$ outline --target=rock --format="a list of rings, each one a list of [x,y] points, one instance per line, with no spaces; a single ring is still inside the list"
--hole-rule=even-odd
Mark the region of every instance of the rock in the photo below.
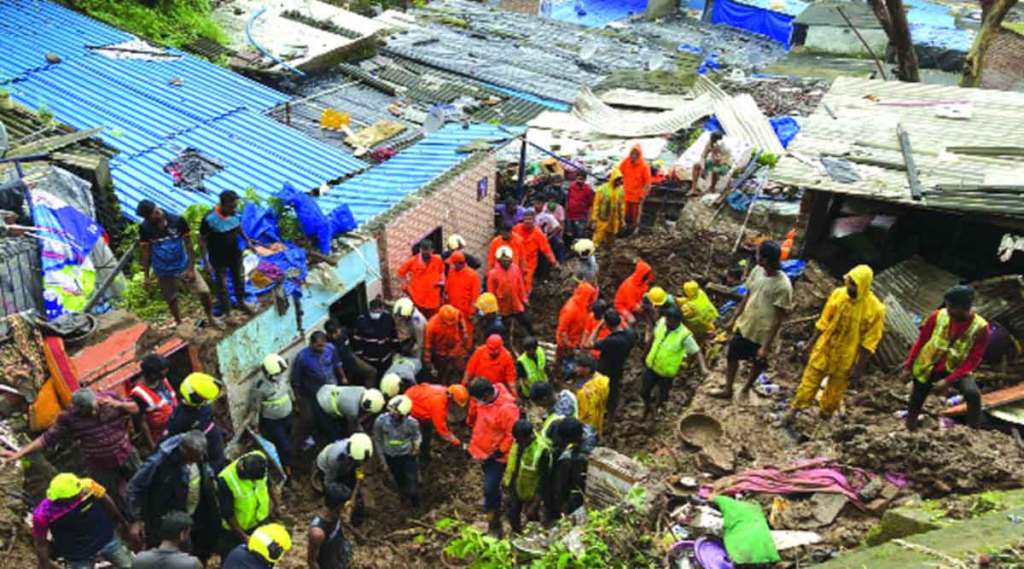
[[[813,514],[815,519],[824,525],[829,525],[834,521],[848,501],[847,497],[841,494],[829,493],[816,493],[810,498],[813,505]]]
[[[46,61],[51,64],[58,64],[62,62],[62,58],[57,54],[52,52],[47,52],[45,56]]]

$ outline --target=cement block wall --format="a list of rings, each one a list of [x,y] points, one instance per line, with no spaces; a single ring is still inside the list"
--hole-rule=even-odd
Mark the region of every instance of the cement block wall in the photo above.
[[[983,62],[981,78],[981,87],[990,89],[1013,90],[1024,90],[1024,36],[1012,31],[1003,29],[994,39],[989,47]]]
[[[808,27],[804,48],[810,51],[859,57],[871,57],[854,33],[847,27],[817,25]],[[884,57],[888,43],[888,39],[884,31],[880,29],[859,30],[864,39],[879,57]]]
[[[451,234],[459,234],[466,239],[468,252],[475,255],[482,256],[494,234],[494,199],[497,167],[494,156],[487,156],[452,177],[430,192],[407,197],[412,205],[404,207],[386,226],[375,234],[380,248],[382,274],[385,282],[384,293],[391,300],[402,295],[397,273],[399,267],[411,254],[411,247],[438,227],[442,227],[442,237],[445,241]],[[481,183],[485,185],[486,195],[478,199]]]

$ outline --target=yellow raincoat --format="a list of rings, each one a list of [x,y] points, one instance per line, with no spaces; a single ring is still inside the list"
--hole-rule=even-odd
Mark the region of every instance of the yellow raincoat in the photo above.
[[[699,343],[715,330],[715,321],[720,317],[717,309],[697,283],[693,281],[687,281],[683,287],[683,296],[680,300],[680,306],[686,327],[692,331]]]
[[[597,189],[591,212],[591,220],[594,224],[593,244],[599,249],[603,243],[609,247],[613,244],[617,234],[625,224],[624,192],[622,187],[614,188],[614,181],[622,178],[621,172],[617,168],[612,171],[608,181]]]
[[[603,432],[603,426],[610,388],[610,380],[608,376],[595,372],[591,379],[586,382],[576,393],[578,405],[578,417],[580,421],[594,428],[600,437]]]
[[[830,378],[820,403],[822,415],[829,416],[839,408],[848,383],[850,373],[862,348],[870,353],[874,353],[882,337],[885,318],[885,307],[872,292],[873,271],[868,265],[858,265],[845,276],[846,282],[853,282],[857,288],[857,298],[850,298],[846,286],[836,289],[829,298],[816,325],[820,335],[814,346],[793,402],[794,410],[810,406],[823,379]]]

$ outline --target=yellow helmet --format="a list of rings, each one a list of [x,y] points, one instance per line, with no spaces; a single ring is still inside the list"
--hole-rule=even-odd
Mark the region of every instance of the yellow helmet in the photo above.
[[[498,305],[496,296],[490,292],[484,292],[476,299],[475,306],[484,314],[495,314],[498,310]]]
[[[386,397],[393,397],[399,394],[401,390],[401,384],[402,382],[401,377],[394,373],[386,373],[382,378],[380,384],[380,390]]]
[[[412,316],[415,308],[412,300],[407,297],[402,297],[395,302],[393,309],[393,313],[397,316],[408,317]]]
[[[582,256],[588,256],[594,253],[595,247],[593,241],[586,239],[580,239],[575,241],[572,247],[576,253]]]
[[[270,563],[275,564],[292,548],[292,542],[289,532],[283,525],[273,523],[258,527],[251,535],[247,545],[249,550],[257,554]]]
[[[378,413],[384,408],[385,402],[384,396],[378,389],[367,389],[363,394],[360,403],[361,410],[374,414]]]
[[[663,306],[666,302],[668,297],[666,292],[663,288],[655,286],[650,289],[648,293],[648,297],[652,304],[658,307]]]
[[[452,234],[447,240],[448,249],[455,250],[463,249],[466,245],[466,241],[462,236],[457,234]]]
[[[700,290],[698,283],[694,281],[687,281],[682,288],[683,293],[686,297],[691,299],[696,297]]]
[[[219,396],[220,390],[215,379],[206,373],[195,372],[188,375],[183,381],[180,387],[181,394],[184,401],[189,405],[196,406],[211,402]]]
[[[387,405],[388,411],[390,412],[399,414],[406,417],[412,411],[413,404],[410,398],[404,395],[397,395],[390,400]]]
[[[354,433],[349,439],[349,448],[348,452],[350,457],[354,460],[361,462],[365,460],[373,455],[373,447],[371,438],[364,433]]]
[[[52,501],[63,500],[74,498],[80,495],[83,488],[83,481],[74,474],[70,473],[60,473],[51,480],[46,493],[47,498]]]
[[[267,355],[266,355],[262,363],[262,367],[267,374],[273,376],[277,375],[288,369],[288,363],[283,357],[276,353],[272,353]]]

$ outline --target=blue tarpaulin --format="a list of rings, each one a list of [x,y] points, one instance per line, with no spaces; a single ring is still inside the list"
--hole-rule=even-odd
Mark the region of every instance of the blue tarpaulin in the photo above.
[[[739,3],[731,0],[716,0],[713,5],[711,21],[715,24],[723,24],[765,36],[789,48],[794,16],[772,11],[767,9]]]
[[[789,144],[800,131],[800,127],[796,120],[792,117],[786,116],[781,116],[768,119],[775,133],[784,147],[788,147]],[[714,115],[713,115],[704,122],[704,130],[712,132],[722,132],[723,130],[720,123]]]

